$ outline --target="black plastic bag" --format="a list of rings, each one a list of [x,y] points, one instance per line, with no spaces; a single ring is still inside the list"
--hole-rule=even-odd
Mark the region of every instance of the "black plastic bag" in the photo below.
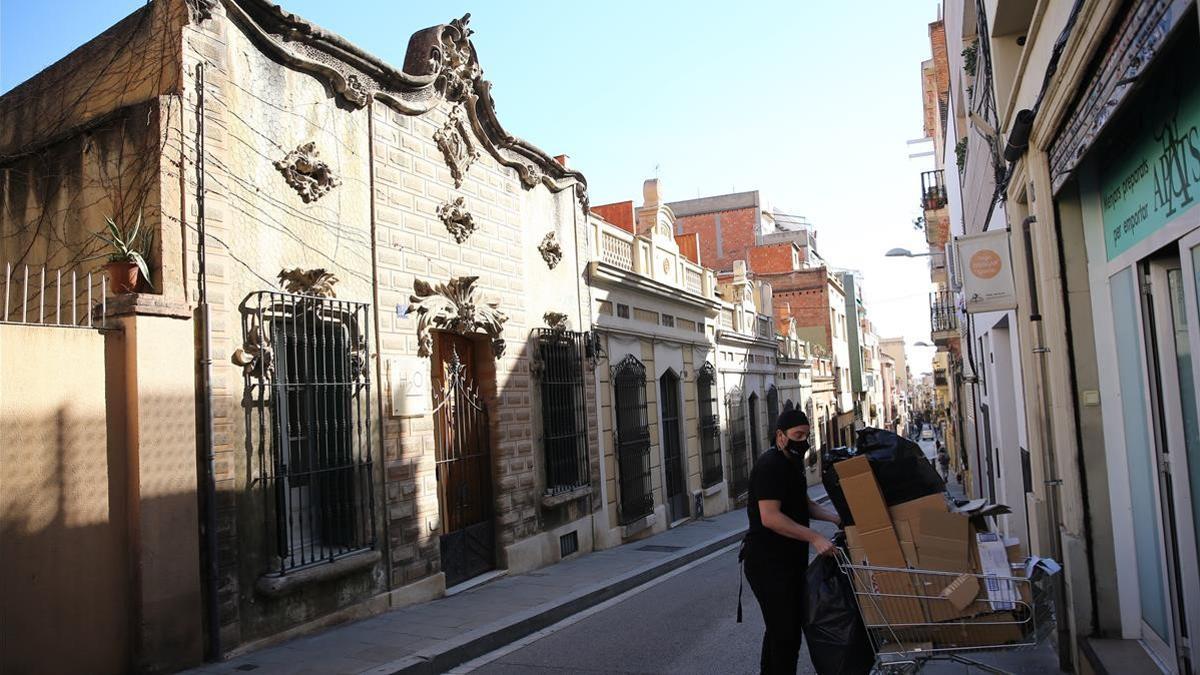
[[[865,454],[871,462],[872,470],[881,489],[886,504],[891,506],[929,495],[945,492],[945,483],[918,444],[887,430],[867,427],[858,433],[856,448],[859,454]]]
[[[834,558],[823,556],[812,561],[807,571],[803,614],[804,632],[813,665],[819,675],[868,675],[875,663],[875,654],[858,610],[850,580],[843,574]]]
[[[859,432],[855,448],[841,447],[826,451],[823,456],[822,481],[830,500],[845,525],[854,525],[854,520],[846,503],[834,465],[839,462],[861,454],[867,457],[886,504],[892,506],[931,494],[938,494],[945,491],[945,483],[917,444],[890,431],[868,427]]]

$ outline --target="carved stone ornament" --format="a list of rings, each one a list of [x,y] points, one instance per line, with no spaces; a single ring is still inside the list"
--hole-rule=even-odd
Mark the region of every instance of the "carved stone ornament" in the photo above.
[[[543,318],[548,327],[557,332],[565,332],[568,328],[568,324],[569,318],[567,314],[553,311],[544,312]]]
[[[434,139],[442,152],[453,177],[456,187],[461,187],[463,179],[472,163],[480,157],[480,152],[472,143],[470,134],[466,127],[461,106],[456,106],[452,109],[447,121],[441,129],[435,133]]]
[[[469,37],[475,32],[468,27],[471,14],[467,13],[460,19],[453,19],[442,32],[439,45],[434,48],[430,60],[430,69],[438,73],[434,86],[448,101],[457,102],[465,100],[474,92],[474,82],[482,76],[482,70],[475,56]]]
[[[528,190],[534,188],[542,181],[543,175],[541,171],[533,164],[524,164],[524,170],[519,170],[519,176],[522,186]]]
[[[370,93],[365,83],[357,74],[351,73],[346,78],[346,82],[345,87],[341,93],[346,100],[356,107],[360,108],[365,106],[368,101]]]
[[[333,287],[339,280],[335,275],[322,268],[307,270],[298,267],[283,270],[277,275],[280,283],[288,293],[325,298],[333,298],[337,296]]]
[[[450,279],[447,283],[434,286],[420,279],[414,280],[414,293],[409,300],[418,313],[419,356],[429,358],[432,354],[433,339],[430,330],[435,329],[445,330],[463,335],[484,333],[490,337],[493,354],[498,358],[504,354],[505,342],[502,338],[503,327],[508,318],[499,308],[499,301],[485,301],[475,285],[478,276],[464,276]]]
[[[254,325],[249,331],[244,344],[233,353],[231,360],[234,364],[242,367],[245,376],[256,377],[269,381],[273,379],[274,373],[274,360],[273,349],[263,330],[261,325]]]
[[[340,180],[334,174],[331,168],[320,158],[314,142],[310,141],[290,152],[281,160],[274,162],[274,166],[281,172],[291,187],[295,189],[306,203],[315,201],[334,187],[340,185]]]
[[[459,244],[464,243],[477,228],[472,216],[466,209],[464,203],[464,197],[460,197],[454,201],[445,203],[438,207],[437,214],[444,224],[446,228]]]
[[[555,231],[547,233],[538,247],[538,249],[547,265],[552,270],[558,265],[562,258],[562,250]]]
[[[219,5],[220,0],[184,0],[189,11],[190,19],[197,24],[212,18],[214,9]]]

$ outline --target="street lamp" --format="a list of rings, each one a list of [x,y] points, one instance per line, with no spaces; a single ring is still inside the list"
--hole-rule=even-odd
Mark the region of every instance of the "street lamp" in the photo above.
[[[918,347],[923,347],[934,348],[937,346],[924,341],[918,341],[914,343],[913,342],[913,346]]]
[[[884,255],[887,257],[907,257],[911,258],[918,257],[928,257],[933,255],[933,253],[914,253],[907,249],[901,248],[892,248]]]

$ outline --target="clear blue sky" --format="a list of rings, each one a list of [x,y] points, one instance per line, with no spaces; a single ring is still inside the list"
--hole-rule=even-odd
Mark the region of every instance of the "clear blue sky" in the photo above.
[[[924,240],[910,225],[919,212],[919,172],[930,167],[928,160],[909,160],[906,140],[922,136],[920,62],[929,56],[927,26],[938,10],[933,0],[684,2],[609,0],[598,2],[507,0],[424,2],[388,0],[276,0],[285,8],[337,33],[399,67],[412,32],[472,12],[473,39],[505,128],[553,154],[569,153],[573,166],[587,174],[593,204],[641,198],[641,182],[657,172],[668,201],[758,188],[780,209],[807,216],[818,227],[820,250],[831,265],[862,270],[869,311],[882,336],[904,334],[910,341],[929,340],[927,267],[923,259],[884,259],[883,252],[896,245],[920,251]],[[134,0],[0,0],[0,92],[11,89],[143,4]],[[931,349],[910,348],[915,370],[927,368]]]

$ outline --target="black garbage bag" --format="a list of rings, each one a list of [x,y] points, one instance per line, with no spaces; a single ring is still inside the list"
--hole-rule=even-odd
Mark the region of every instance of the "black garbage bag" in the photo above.
[[[890,506],[933,494],[944,492],[945,484],[918,444],[890,431],[867,427],[858,432],[855,449],[869,458],[875,477],[880,486],[885,502]]]
[[[813,665],[819,675],[868,675],[875,663],[875,654],[857,607],[850,580],[842,573],[834,557],[822,556],[812,561],[807,571],[803,615],[805,636]]]
[[[838,462],[859,455],[867,457],[886,504],[891,506],[932,494],[938,494],[945,491],[944,481],[916,443],[890,431],[868,427],[860,431],[854,448],[839,447],[828,450],[823,454],[822,481],[830,500],[845,525],[854,525],[853,518],[846,503],[834,465]]]

